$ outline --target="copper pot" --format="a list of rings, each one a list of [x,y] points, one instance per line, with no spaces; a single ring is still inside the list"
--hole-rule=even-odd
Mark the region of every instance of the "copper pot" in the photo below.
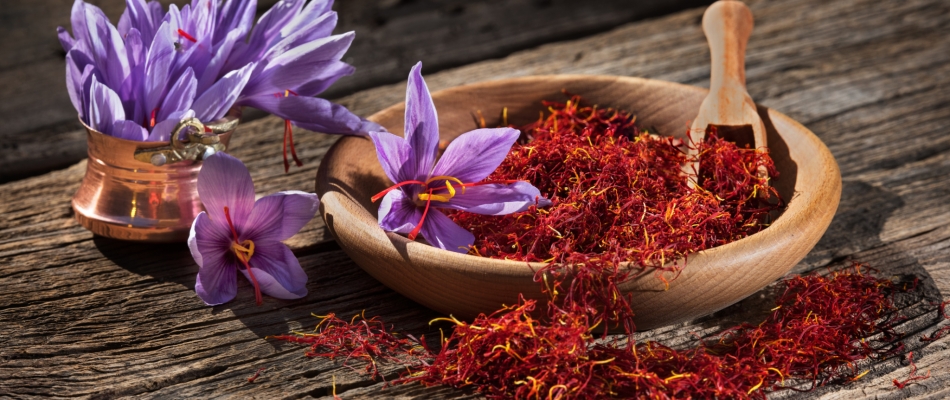
[[[192,222],[203,209],[196,188],[197,178],[202,159],[218,151],[224,151],[240,117],[240,109],[234,108],[221,120],[205,125],[194,119],[183,121],[173,131],[171,142],[144,142],[121,139],[101,133],[83,124],[87,131],[88,145],[88,160],[86,173],[80,186],[71,200],[76,220],[87,229],[98,235],[117,239],[150,242],[182,242],[187,240]],[[188,141],[179,140],[178,132],[187,134]]]

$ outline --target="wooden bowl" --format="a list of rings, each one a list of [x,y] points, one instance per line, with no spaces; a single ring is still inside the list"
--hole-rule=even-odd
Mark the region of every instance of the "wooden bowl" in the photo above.
[[[691,319],[720,310],[752,294],[786,274],[815,245],[832,220],[840,198],[841,184],[839,168],[826,146],[808,129],[781,113],[759,106],[758,111],[766,126],[770,150],[781,176],[771,182],[787,202],[787,208],[767,229],[739,241],[690,255],[685,269],[668,287],[652,274],[645,274],[621,284],[621,290],[631,293],[636,325],[640,331]],[[343,137],[333,146],[322,161],[315,187],[322,200],[322,214],[339,244],[360,267],[392,289],[432,309],[464,319],[499,309],[502,304],[514,304],[520,292],[528,298],[545,299],[533,277],[542,264],[490,259],[445,251],[382,230],[377,223],[378,204],[371,203],[370,197],[391,185],[380,166],[371,140],[361,137]],[[441,138],[446,141],[475,128],[471,113],[481,111],[486,117],[498,115],[507,106],[509,121],[517,125],[537,120],[542,100],[565,100],[562,90],[581,95],[587,103],[624,109],[636,115],[639,125],[654,128],[662,134],[683,137],[708,91],[701,88],[660,81],[626,77],[604,76],[558,75],[528,77],[480,83],[443,90],[432,94],[438,113]],[[370,117],[397,135],[403,132],[404,104],[396,104]],[[497,118],[487,121],[490,126],[500,123]]]

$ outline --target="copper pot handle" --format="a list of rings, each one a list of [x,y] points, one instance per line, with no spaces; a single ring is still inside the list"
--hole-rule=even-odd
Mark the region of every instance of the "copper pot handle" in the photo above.
[[[180,121],[173,130],[168,146],[137,149],[133,155],[136,160],[158,166],[175,163],[186,160],[199,161],[209,157],[217,152],[226,150],[226,146],[220,141],[219,134],[233,130],[238,123],[238,119],[231,119],[218,124],[204,124],[196,118],[190,118]],[[181,132],[187,129],[187,137],[185,141],[181,141]]]

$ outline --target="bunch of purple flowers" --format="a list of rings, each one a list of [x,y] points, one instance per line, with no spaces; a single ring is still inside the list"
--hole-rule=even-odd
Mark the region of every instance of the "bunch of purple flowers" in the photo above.
[[[340,60],[354,38],[353,32],[331,35],[338,17],[331,9],[333,0],[280,0],[253,25],[257,0],[194,0],[180,9],[172,4],[165,13],[158,1],[126,0],[127,7],[115,27],[98,7],[76,0],[71,13],[72,36],[62,27],[58,28],[60,42],[67,52],[66,80],[70,98],[82,121],[97,131],[120,138],[139,141],[167,141],[171,131],[181,120],[194,117],[204,122],[220,119],[234,106],[253,106],[285,119],[284,155],[287,168],[286,151],[288,139],[293,153],[291,124],[315,131],[336,134],[362,134],[380,127],[355,115],[342,106],[314,97],[340,78],[353,73],[355,68]]]

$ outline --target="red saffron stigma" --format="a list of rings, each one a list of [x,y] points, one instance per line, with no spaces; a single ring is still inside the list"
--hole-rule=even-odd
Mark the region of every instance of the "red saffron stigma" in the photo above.
[[[928,369],[926,375],[917,375],[918,368],[913,358],[913,350],[907,354],[906,358],[911,368],[909,375],[907,379],[901,380],[893,379],[893,385],[899,389],[903,389],[912,383],[930,378],[931,373]]]
[[[427,186],[425,182],[414,180],[410,180],[408,181],[404,181],[391,186],[375,195],[371,199],[372,203],[377,201],[393,190],[400,187],[411,184],[417,184],[425,187]]]
[[[285,173],[289,172],[289,167],[290,167],[287,154],[288,141],[290,144],[290,151],[293,159],[295,163],[300,168],[303,164],[299,159],[296,153],[293,139],[292,126],[290,120],[284,120],[284,126],[283,151],[283,160],[285,169]]]
[[[423,214],[418,223],[411,232],[407,236],[409,240],[415,240],[423,225],[425,219],[430,208],[433,189],[428,190],[429,197],[427,198]]]
[[[255,297],[257,305],[261,305],[263,301],[262,298],[262,294],[260,290],[260,286],[248,262],[241,257],[237,257],[240,262],[244,265],[251,279],[255,292]],[[229,208],[225,205],[224,210],[225,217],[231,230],[235,244],[241,245],[239,238],[229,213]]]
[[[285,135],[290,145],[291,154],[294,161],[297,166],[300,167],[304,164],[299,160],[295,150],[295,146],[293,136],[292,126],[290,120],[285,120]]]
[[[370,374],[373,379],[385,379],[379,371],[379,361],[399,363],[406,359],[417,360],[429,357],[432,353],[425,346],[424,337],[417,339],[410,335],[396,335],[391,333],[392,327],[388,327],[377,317],[367,319],[363,313],[356,315],[349,321],[338,318],[333,312],[325,316],[314,316],[321,319],[314,334],[280,335],[270,337],[275,339],[309,345],[310,346],[304,356],[311,358],[326,358],[333,359],[338,357],[344,359],[344,367],[351,360],[361,360],[365,362],[365,372]]]
[[[247,379],[249,383],[253,383],[260,375],[261,373],[267,369],[267,367],[260,367],[254,374],[254,375],[248,378]]]
[[[149,127],[154,127],[156,124],[156,119],[157,113],[160,109],[156,107],[151,112],[151,114],[149,122]]]
[[[859,369],[860,360],[889,357],[904,350],[898,329],[905,319],[891,297],[901,291],[893,281],[872,276],[874,271],[861,264],[822,275],[790,276],[767,295],[777,298],[764,320],[724,329],[676,349],[654,341],[637,342],[630,298],[618,288],[626,280],[652,270],[658,280],[669,283],[685,267],[672,262],[685,259],[689,254],[744,238],[770,226],[771,214],[784,208],[776,190],[757,170],[764,167],[773,178],[778,174],[767,151],[738,146],[719,137],[713,128],[702,143],[684,143],[699,149],[700,159],[693,159],[682,150],[683,140],[641,132],[631,114],[615,109],[584,106],[576,95],[565,103],[543,102],[549,113],[522,129],[522,137],[487,181],[462,186],[525,180],[535,186],[553,205],[504,216],[485,216],[452,210],[447,215],[476,236],[470,255],[548,264],[534,275],[548,301],[523,298],[490,314],[481,314],[468,323],[451,317],[434,319],[454,325],[434,352],[422,341],[394,336],[377,318],[343,321],[330,314],[318,323],[318,333],[280,336],[276,339],[312,345],[306,356],[361,358],[376,379],[378,361],[398,362],[406,371],[393,383],[471,388],[490,398],[765,398],[770,393],[785,389],[808,391],[829,382],[857,381],[870,372]],[[428,195],[421,220],[408,236],[413,240],[421,230],[435,191],[448,189],[433,179],[399,182],[372,197],[373,201],[402,186],[419,184]],[[694,161],[701,163],[696,189],[689,186],[680,174],[682,164]],[[911,376],[893,382],[899,389],[930,375],[919,375],[912,353],[907,356]],[[607,336],[609,328],[622,329],[625,335]],[[947,318],[944,302],[938,315]],[[929,337],[945,334],[942,328]]]
[[[179,28],[177,32],[180,36],[192,42],[196,43],[198,41],[194,37],[183,30]]]

